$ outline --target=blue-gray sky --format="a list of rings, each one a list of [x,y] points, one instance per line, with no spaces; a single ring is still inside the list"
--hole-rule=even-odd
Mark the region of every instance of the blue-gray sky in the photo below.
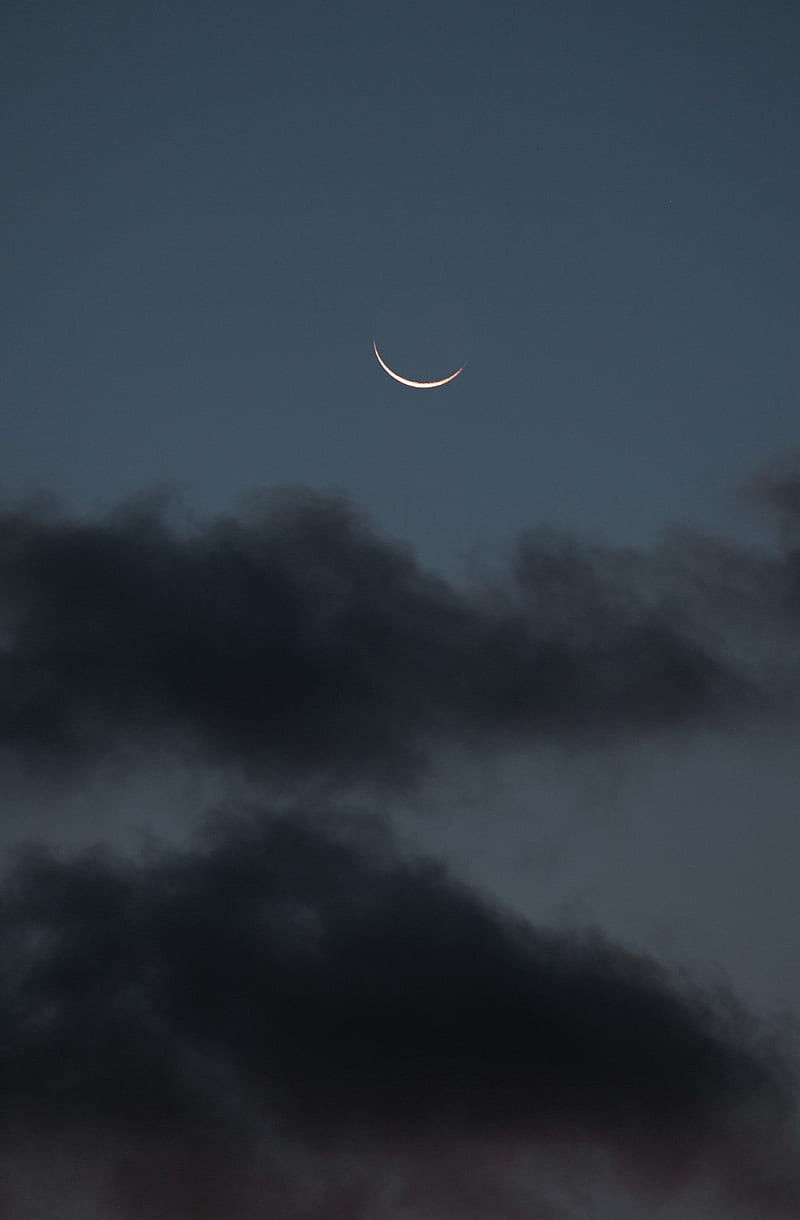
[[[80,502],[111,500],[159,480],[176,481],[200,504],[228,504],[244,487],[285,482],[344,487],[387,527],[443,561],[483,537],[493,542],[539,518],[637,536],[687,512],[707,518],[730,482],[797,438],[798,302],[797,15],[792,4],[561,3],[485,5],[257,5],[9,4],[3,34],[4,293],[4,486],[14,491],[46,483]],[[411,290],[460,302],[471,322],[469,375],[438,397],[406,394],[380,375],[369,344],[385,301]]]
[[[7,1220],[72,1219],[483,1220],[788,1220],[800,1211],[790,1027],[798,1012],[797,793],[799,431],[800,14],[792,3],[548,2],[461,4],[52,3],[9,0],[0,19],[3,397],[0,460],[0,750],[4,791],[0,1018],[6,1087],[0,1134]],[[405,376],[433,380],[468,360],[463,374],[440,391],[410,391],[385,376],[372,354],[373,337]],[[146,498],[174,487],[177,505]]]

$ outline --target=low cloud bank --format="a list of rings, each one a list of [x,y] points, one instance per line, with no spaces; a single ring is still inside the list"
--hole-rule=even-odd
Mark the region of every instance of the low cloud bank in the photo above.
[[[315,815],[262,808],[216,819],[190,846],[125,855],[102,849],[69,856],[35,846],[8,860],[0,890],[0,1213],[12,1220],[229,1220],[411,1220],[583,1220],[611,1199],[704,1198],[700,1213],[792,1220],[800,1213],[796,1071],[790,1050],[722,994],[689,985],[657,964],[592,933],[537,930],[456,881],[442,866],[401,852],[384,831],[389,819],[348,818],[341,809],[353,784],[409,798],[441,751],[478,753],[543,743],[574,746],[795,719],[800,688],[800,474],[790,468],[754,486],[751,495],[776,515],[777,539],[771,550],[674,531],[648,550],[616,549],[541,529],[519,537],[507,567],[459,586],[421,568],[412,551],[379,536],[346,499],[298,491],[273,496],[233,516],[189,524],[158,502],[129,505],[98,519],[73,520],[52,509],[13,508],[0,513],[0,750],[24,798],[26,779],[82,780],[105,759],[146,765],[175,753],[203,767],[244,769],[252,792],[280,791],[284,810],[312,789],[333,796]]]
[[[763,1216],[796,1216],[800,1198],[791,1066],[731,1000],[687,987],[649,959],[626,952],[596,935],[542,932],[494,907],[432,863],[400,855],[373,825],[355,821],[334,839],[318,818],[274,817],[261,810],[256,817],[219,820],[200,845],[135,861],[96,851],[62,861],[37,850],[18,860],[3,886],[0,958],[2,962],[0,1148],[18,1177],[20,1133],[47,1165],[63,1142],[83,1138],[106,1163],[100,1199],[124,1216],[220,1214],[236,1200],[237,1216],[256,1216],[268,1196],[296,1206],[306,1178],[292,1179],[292,1149],[359,1160],[366,1216],[388,1180],[386,1165],[403,1150],[405,1175],[424,1174],[429,1149],[473,1148],[473,1164],[493,1148],[597,1146],[624,1172],[673,1190],[704,1177]],[[499,1190],[497,1215],[515,1214],[511,1180]],[[319,1215],[331,1214],[330,1183],[321,1188]],[[270,1168],[269,1149],[282,1151]]]
[[[299,491],[269,498],[257,509],[183,528],[159,505],[129,506],[101,519],[76,522],[46,511],[8,510],[0,519],[0,751],[35,762],[41,756],[78,766],[132,744],[189,745],[211,761],[236,762],[255,772],[412,787],[438,748],[489,749],[529,742],[591,742],[796,714],[800,684],[800,564],[787,524],[798,518],[800,480],[784,475],[758,492],[780,516],[782,541],[771,552],[675,532],[649,551],[617,550],[541,529],[519,538],[507,572],[461,588],[421,568],[411,550],[380,537],[345,499]]]

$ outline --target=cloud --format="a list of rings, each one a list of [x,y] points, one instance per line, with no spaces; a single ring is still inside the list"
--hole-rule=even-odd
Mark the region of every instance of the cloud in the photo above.
[[[0,1038],[0,1155],[13,1188],[8,1216],[53,1214],[34,1200],[67,1149],[72,1176],[60,1212],[86,1180],[98,1216],[260,1216],[270,1206],[289,1216],[379,1215],[386,1190],[414,1199],[431,1215],[472,1215],[459,1190],[506,1218],[531,1213],[519,1200],[532,1191],[541,1215],[578,1215],[547,1201],[544,1170],[527,1168],[527,1177],[498,1169],[526,1151],[570,1148],[569,1164],[596,1147],[640,1190],[656,1182],[667,1192],[707,1179],[760,1217],[797,1215],[800,1191],[793,1131],[793,1069],[781,1050],[726,997],[688,986],[645,957],[626,952],[594,934],[538,931],[455,881],[440,865],[403,855],[372,822],[340,822],[335,838],[317,817],[278,816],[261,809],[248,817],[217,819],[197,844],[131,860],[100,850],[61,860],[41,849],[24,852],[8,873],[2,892]],[[461,1187],[441,1172],[445,1163],[461,1176]]]
[[[518,539],[508,570],[460,587],[422,568],[411,550],[379,536],[345,498],[298,491],[276,495],[236,515],[182,525],[159,503],[131,505],[94,520],[71,520],[52,511],[7,510],[0,520],[0,748],[10,756],[81,764],[135,743],[198,749],[204,757],[282,776],[412,786],[438,748],[485,749],[548,741],[577,742],[685,730],[771,714],[794,714],[798,684],[797,553],[789,546],[765,552],[675,531],[649,550],[620,550],[540,529]],[[771,491],[784,519],[798,507],[788,475]]]
[[[538,743],[595,744],[797,715],[800,475],[790,466],[753,485],[749,495],[776,517],[779,539],[767,549],[675,529],[650,548],[615,548],[539,528],[518,538],[505,568],[475,572],[460,585],[423,569],[410,549],[380,536],[346,498],[297,490],[269,496],[216,520],[182,520],[171,505],[152,498],[80,521],[49,507],[8,508],[0,517],[0,756],[23,777],[86,771],[123,754],[133,766],[172,753],[221,768],[245,769],[256,793],[282,780],[283,814],[263,803],[248,815],[218,817],[189,845],[125,855],[101,848],[69,856],[35,845],[10,858],[0,889],[0,1213],[12,1220],[139,1220],[255,1220],[406,1219],[623,1220],[628,1201],[694,1200],[701,1214],[784,1220],[800,1213],[796,1070],[788,1043],[752,1021],[731,996],[699,987],[583,928],[556,932],[534,927],[455,880],[442,865],[403,852],[386,834],[388,819],[345,816],[346,791],[359,783],[409,796],[440,752],[480,753]],[[297,794],[313,785],[335,797],[310,814]]]

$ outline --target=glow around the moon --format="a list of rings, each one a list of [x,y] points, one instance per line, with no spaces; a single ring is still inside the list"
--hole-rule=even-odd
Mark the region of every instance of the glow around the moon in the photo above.
[[[462,366],[453,373],[446,377],[440,380],[429,382],[424,382],[412,380],[401,376],[390,368],[385,362],[381,356],[375,341],[373,339],[373,346],[376,357],[383,370],[391,377],[398,382],[409,387],[423,389],[436,388],[444,385],[455,379],[463,370],[464,366]]]

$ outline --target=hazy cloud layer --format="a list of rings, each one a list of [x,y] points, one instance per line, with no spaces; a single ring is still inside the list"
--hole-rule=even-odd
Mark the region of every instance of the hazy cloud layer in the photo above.
[[[609,1153],[620,1171],[670,1189],[710,1176],[724,1194],[752,1205],[759,1216],[796,1216],[800,1195],[792,1122],[791,1072],[780,1054],[728,999],[686,988],[648,959],[624,952],[593,935],[540,932],[494,908],[432,864],[398,856],[373,826],[351,822],[335,840],[313,820],[259,815],[220,822],[196,848],[132,861],[97,852],[62,861],[37,851],[18,860],[3,887],[0,1148],[20,1195],[28,1199],[60,1148],[77,1145],[73,1184],[104,1167],[95,1199],[127,1216],[262,1215],[265,1202],[279,1200],[285,1214],[376,1215],[389,1164],[424,1195],[430,1150],[470,1163],[475,1192],[488,1191],[491,1174],[475,1169],[493,1146],[501,1158],[520,1146],[594,1146]],[[319,1203],[300,1208],[309,1169],[293,1168],[292,1153],[325,1152],[331,1166],[347,1153],[358,1161],[358,1206],[337,1211],[334,1180],[321,1178]],[[514,1216],[519,1186],[512,1175],[491,1185],[496,1209]],[[452,1196],[425,1205],[436,1214],[464,1214]]]
[[[789,544],[761,552],[727,542],[674,534],[648,552],[616,550],[540,529],[518,540],[508,572],[459,588],[422,569],[411,551],[378,536],[345,500],[298,491],[273,498],[245,513],[191,526],[175,524],[159,505],[130,507],[96,520],[74,521],[48,512],[7,511],[0,520],[0,744],[18,757],[46,755],[75,763],[132,742],[192,743],[210,757],[273,773],[411,784],[436,747],[488,748],[532,740],[596,740],[619,734],[667,731],[795,710],[798,685],[798,557]],[[787,519],[797,514],[798,483],[789,473],[760,493]]]

